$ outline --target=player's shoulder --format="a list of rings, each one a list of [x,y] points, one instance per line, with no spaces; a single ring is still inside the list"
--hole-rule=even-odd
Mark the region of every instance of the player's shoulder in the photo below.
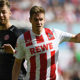
[[[17,30],[17,27],[13,25],[10,25],[12,26],[8,29],[11,31]]]
[[[12,25],[9,29],[9,31],[13,32],[14,34],[18,34],[19,32],[18,28],[16,26]]]
[[[24,35],[22,34],[18,37],[17,42],[22,42],[24,39]]]
[[[24,39],[24,36],[27,36],[30,31],[31,30],[26,30],[25,32],[20,35],[18,39],[22,39],[20,40]]]
[[[63,32],[61,30],[51,27],[50,28],[46,28],[44,29],[51,30],[53,32]]]

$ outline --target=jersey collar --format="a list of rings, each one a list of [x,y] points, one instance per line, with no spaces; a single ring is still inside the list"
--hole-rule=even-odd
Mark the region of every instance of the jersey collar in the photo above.
[[[40,35],[39,33],[39,35],[35,33],[31,30],[31,33],[36,36],[41,36],[44,32],[44,27],[42,31]]]

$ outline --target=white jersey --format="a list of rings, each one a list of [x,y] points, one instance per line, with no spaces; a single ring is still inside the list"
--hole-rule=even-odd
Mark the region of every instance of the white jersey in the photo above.
[[[25,58],[27,61],[27,72],[26,79],[24,80],[57,80],[56,77],[57,73],[56,70],[57,70],[56,66],[58,58],[58,47],[61,42],[65,41],[69,41],[72,36],[72,34],[66,32],[62,32],[62,31],[56,29],[52,29],[52,30],[48,28],[44,28],[41,34],[39,35],[34,34],[32,31],[28,31],[23,34],[18,38],[17,43],[16,51],[17,51],[15,55],[16,58],[21,59]]]

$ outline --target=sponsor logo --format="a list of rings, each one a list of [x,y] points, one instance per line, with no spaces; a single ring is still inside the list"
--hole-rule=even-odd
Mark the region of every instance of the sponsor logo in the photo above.
[[[4,40],[9,40],[9,38],[10,38],[8,34],[4,36]]]
[[[43,52],[49,49],[53,49],[53,44],[51,43],[47,43],[49,44],[45,44],[31,48],[30,49],[31,54],[40,53],[38,52]]]

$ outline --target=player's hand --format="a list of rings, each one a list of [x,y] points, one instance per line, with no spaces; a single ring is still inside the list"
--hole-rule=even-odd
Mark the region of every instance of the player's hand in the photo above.
[[[5,44],[1,47],[5,49],[3,50],[7,53],[15,54],[13,53],[15,53],[15,49],[9,44]]]

